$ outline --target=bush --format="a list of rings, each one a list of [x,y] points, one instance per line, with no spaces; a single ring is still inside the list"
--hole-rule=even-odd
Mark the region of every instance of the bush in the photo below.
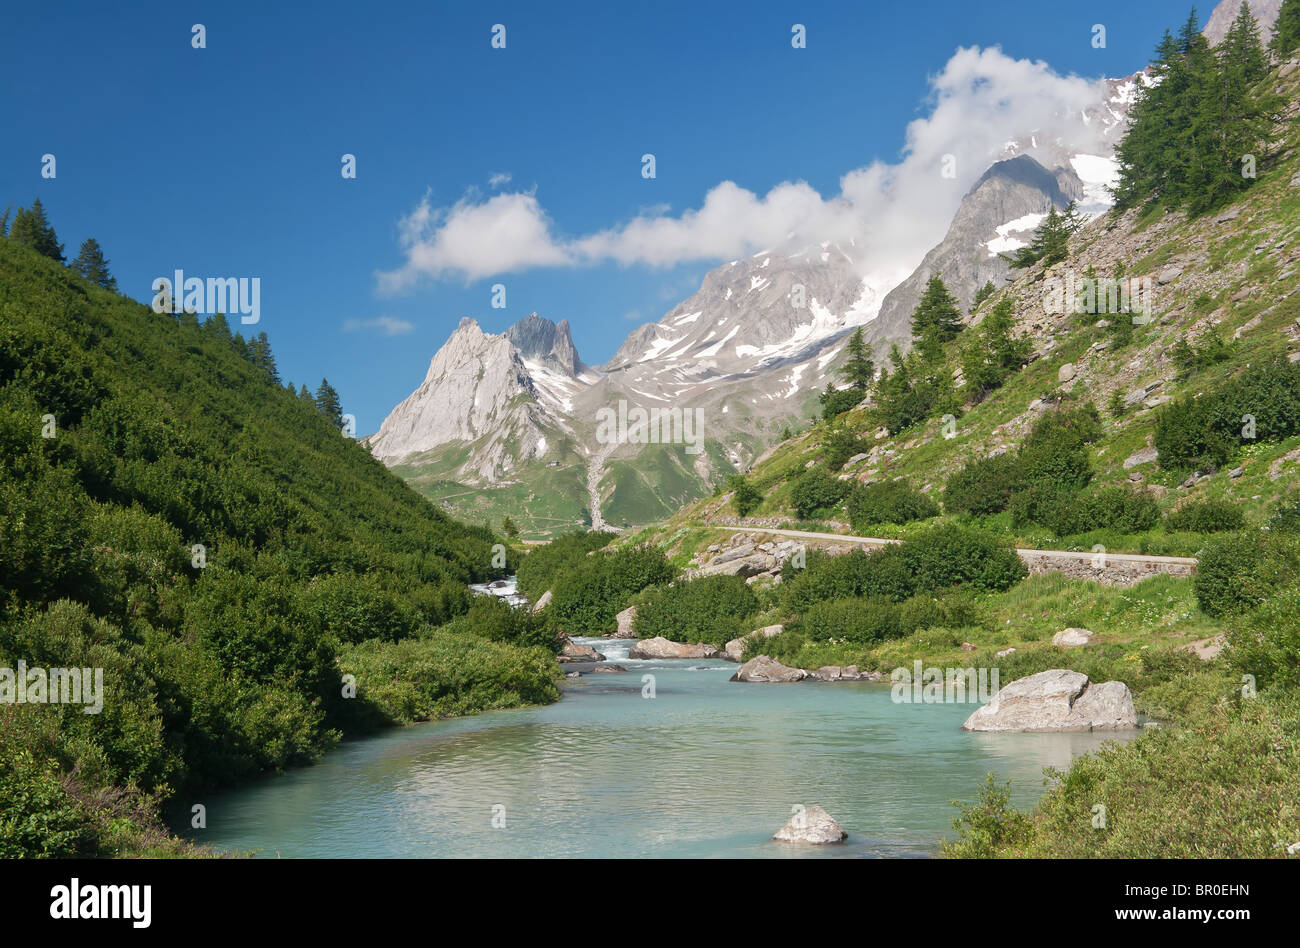
[[[1260,689],[1273,686],[1294,687],[1300,665],[1300,582],[1293,581],[1277,590],[1248,616],[1244,624],[1229,634],[1231,663],[1240,673],[1254,675]]]
[[[1176,471],[1217,469],[1225,464],[1243,444],[1281,440],[1300,432],[1300,364],[1291,364],[1281,356],[1268,362],[1254,366],[1197,397],[1186,397],[1169,403],[1157,414],[1154,437],[1161,467]]]
[[[552,599],[546,614],[552,626],[570,635],[598,635],[612,632],[616,625],[615,616],[627,606],[634,595],[649,586],[669,583],[673,578],[673,570],[662,552],[650,546],[620,548],[612,552],[599,552],[567,568],[556,577],[552,584]]]
[[[901,524],[937,516],[940,512],[938,507],[929,497],[902,481],[887,481],[868,485],[861,485],[854,488],[850,494],[848,504],[848,517],[855,531],[880,523]]]
[[[816,513],[836,507],[843,499],[850,488],[848,482],[838,480],[821,468],[815,467],[802,472],[795,478],[791,491],[791,503],[801,519],[811,519]]]
[[[763,496],[747,479],[740,475],[733,475],[728,482],[728,487],[733,493],[733,503],[739,517],[745,517],[762,503]]]
[[[646,638],[658,636],[681,642],[705,642],[721,647],[728,641],[748,631],[747,621],[759,611],[759,600],[749,585],[740,576],[711,576],[695,580],[652,589],[638,606],[634,626],[638,637]]]
[[[557,654],[560,647],[559,639],[543,617],[533,615],[528,608],[514,608],[497,596],[477,596],[467,612],[443,626],[443,632],[481,636],[495,642],[514,645],[524,648],[543,648]]]
[[[606,547],[615,536],[612,532],[593,531],[575,533],[557,537],[549,543],[532,547],[517,568],[516,578],[518,590],[533,602],[539,599],[551,585],[557,575],[563,570],[585,561],[588,553]]]
[[[909,634],[918,630],[941,627],[956,628],[971,624],[975,619],[975,609],[967,598],[955,595],[940,598],[924,594],[898,603],[881,596],[830,600],[812,604],[794,627],[809,639],[815,641],[839,640],[859,645],[870,645]]]
[[[1018,528],[1032,522],[1046,527],[1058,536],[1069,536],[1097,530],[1111,530],[1121,533],[1136,533],[1150,529],[1160,522],[1158,503],[1146,492],[1123,487],[1103,488],[1084,495],[1037,485],[1012,497],[1012,524]]]
[[[1165,524],[1167,530],[1205,533],[1242,530],[1245,526],[1245,518],[1240,507],[1227,500],[1207,499],[1188,503],[1166,515]]]
[[[1300,568],[1300,539],[1287,535],[1274,535],[1261,532],[1228,533],[1211,539],[1200,553],[1194,588],[1199,605],[1206,614],[1217,617],[1248,611],[1264,602],[1278,589],[1295,576]]]
[[[1010,454],[1002,454],[969,462],[950,477],[945,488],[943,502],[949,513],[964,512],[976,515],[994,514],[1007,509],[1013,494],[1024,486],[1022,468],[1017,458]]]
[[[848,460],[855,455],[866,453],[868,446],[866,442],[846,428],[838,427],[830,430],[826,435],[823,442],[823,459],[829,471],[834,472],[840,471]]]
[[[980,590],[1003,591],[1014,585],[1027,575],[1027,569],[1015,551],[1000,545],[996,539],[984,532],[951,525],[943,525],[908,538],[899,547],[901,560],[912,577],[915,591],[939,590],[955,586],[968,585]]]

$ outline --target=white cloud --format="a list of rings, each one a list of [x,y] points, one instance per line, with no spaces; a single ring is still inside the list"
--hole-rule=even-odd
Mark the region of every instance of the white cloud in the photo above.
[[[342,329],[346,332],[362,331],[368,329],[379,329],[384,335],[393,336],[409,333],[415,328],[411,322],[391,317],[384,316],[368,320],[349,319],[344,322]]]
[[[509,183],[512,179],[512,175],[507,172],[501,172],[490,175],[488,183],[490,188],[497,189]]]
[[[762,196],[726,180],[709,190],[700,206],[670,217],[665,207],[645,208],[632,220],[575,238],[561,238],[534,193],[502,193],[483,201],[471,196],[446,209],[432,209],[428,197],[400,224],[406,264],[379,277],[382,289],[399,290],[425,277],[477,279],[534,267],[577,266],[610,261],[664,267],[691,261],[723,261],[763,250],[830,240],[848,247],[861,270],[890,285],[903,279],[944,234],[962,196],[1016,136],[1032,136],[1023,150],[1043,156],[1048,167],[1063,159],[1050,151],[1057,146],[1093,154],[1109,153],[1098,124],[1080,120],[1083,110],[1104,100],[1099,82],[1054,73],[1045,63],[1011,59],[998,49],[958,48],[940,73],[930,78],[929,114],[908,124],[899,162],[876,162],[843,175],[838,196],[824,197],[804,181],[782,182]],[[955,158],[955,178],[940,175],[947,155]]]

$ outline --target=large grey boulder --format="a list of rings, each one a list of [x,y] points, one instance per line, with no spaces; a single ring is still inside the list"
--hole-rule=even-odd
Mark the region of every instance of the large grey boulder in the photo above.
[[[548,589],[543,594],[532,607],[531,611],[535,614],[540,612],[549,605],[552,599],[552,591]]]
[[[691,644],[674,642],[662,637],[655,637],[636,642],[629,650],[628,657],[632,659],[692,659],[711,658],[718,655],[717,647],[709,644]]]
[[[774,834],[773,839],[784,842],[819,844],[841,843],[847,835],[838,822],[819,806],[813,805],[796,812],[789,822]]]
[[[990,702],[975,711],[963,724],[964,730],[998,732],[1118,730],[1137,727],[1136,713],[1128,687],[1122,682],[1091,683],[1087,676],[1071,670],[1053,669],[1019,679],[1000,689]]]
[[[735,662],[741,662],[744,650],[749,641],[756,638],[770,638],[780,634],[783,630],[783,625],[775,624],[755,630],[735,639],[728,641],[719,657]]]
[[[633,627],[637,611],[636,606],[631,606],[616,615],[617,628],[612,637],[622,639],[632,639],[637,637]]]
[[[810,677],[809,673],[802,669],[790,668],[765,655],[760,655],[742,665],[730,680],[734,682],[769,683],[781,683],[801,681]]]

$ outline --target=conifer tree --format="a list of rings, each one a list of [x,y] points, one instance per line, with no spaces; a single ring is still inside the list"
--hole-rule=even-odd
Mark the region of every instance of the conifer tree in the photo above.
[[[6,207],[6,209],[2,215],[0,215],[0,237],[7,236],[10,217],[12,209],[12,203]]]
[[[105,289],[116,292],[117,288],[116,280],[109,272],[108,263],[103,254],[102,249],[95,238],[88,238],[82,243],[77,257],[71,265],[72,269],[88,280]]]
[[[59,243],[54,230],[47,219],[42,205],[38,197],[30,209],[20,208],[15,215],[8,237],[23,244],[44,255],[61,263],[65,261],[63,245]]]
[[[1246,82],[1253,83],[1262,78],[1268,71],[1268,57],[1260,38],[1258,22],[1246,0],[1242,0],[1238,15],[1219,48],[1218,55],[1226,68],[1240,71]]]
[[[1275,32],[1270,45],[1273,51],[1281,58],[1289,57],[1300,45],[1300,0],[1284,0],[1275,27]]]
[[[869,388],[874,376],[874,365],[870,356],[870,350],[863,337],[863,330],[860,326],[852,333],[845,347],[849,355],[847,362],[837,371],[849,384],[851,389],[860,393],[864,392]]]
[[[1069,247],[1070,226],[1067,216],[1061,214],[1052,204],[1045,219],[1035,232],[1028,246],[1020,248],[1011,260],[1011,267],[1016,268],[1025,268],[1041,261],[1048,267],[1067,259]]]
[[[1009,374],[1019,368],[1029,354],[1029,339],[1014,336],[1014,307],[1011,300],[1004,298],[998,302],[980,324],[974,340],[963,352],[962,369],[965,382],[971,387],[977,401],[989,392],[1001,386]]]
[[[971,311],[973,313],[978,310],[981,304],[997,291],[992,281],[987,281],[976,293],[972,302]]]
[[[298,393],[298,397],[303,402],[315,406],[315,400],[304,382],[301,386]]]
[[[943,344],[956,337],[961,330],[961,315],[957,300],[950,293],[938,274],[931,277],[912,317],[912,336],[915,348],[926,362],[941,361]]]
[[[314,400],[317,409],[337,427],[342,428],[343,422],[340,399],[336,390],[323,378],[321,383],[317,390]]]
[[[262,331],[248,343],[250,357],[254,364],[265,371],[270,379],[278,384],[280,383],[277,365],[266,333]]]

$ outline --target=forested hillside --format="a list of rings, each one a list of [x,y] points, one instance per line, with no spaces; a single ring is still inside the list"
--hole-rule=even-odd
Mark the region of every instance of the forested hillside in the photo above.
[[[0,703],[0,856],[128,852],[176,846],[157,826],[157,806],[176,795],[311,761],[345,733],[385,723],[558,698],[553,650],[524,620],[447,623],[468,612],[497,613],[496,603],[472,604],[464,584],[504,573],[489,531],[452,522],[343,434],[327,382],[316,399],[279,382],[265,334],[247,343],[221,318],[163,315],[103,288],[112,279],[95,244],[93,267],[66,268],[41,210],[40,226],[58,254],[34,245],[30,215],[0,242],[0,667],[103,667],[103,711],[92,716],[76,705]],[[521,635],[544,646],[515,647]]]

